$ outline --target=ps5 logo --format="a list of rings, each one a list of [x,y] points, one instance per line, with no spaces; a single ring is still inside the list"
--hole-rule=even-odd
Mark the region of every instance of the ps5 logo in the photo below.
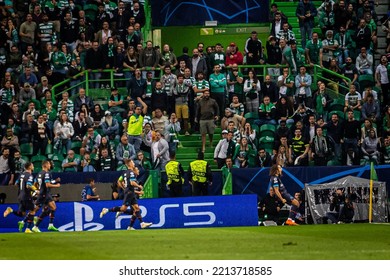
[[[150,227],[157,228],[164,227],[168,217],[170,221],[174,216],[175,220],[181,220],[179,215],[184,215],[184,217],[191,217],[192,222],[183,222],[183,227],[194,226],[203,226],[210,225],[214,224],[216,220],[216,216],[214,212],[208,211],[199,211],[198,207],[214,206],[214,202],[206,202],[202,203],[183,203],[181,213],[173,210],[180,208],[180,204],[165,204],[160,206],[158,213],[159,221],[149,220],[148,221],[153,221],[153,225]],[[115,228],[120,230],[122,219],[129,219],[129,216],[120,216],[115,222]],[[144,206],[140,206],[142,215],[146,219],[148,219],[147,213],[148,214],[147,210]]]
[[[75,202],[74,205],[74,222],[71,222],[60,227],[59,228],[60,231],[96,231],[100,230],[104,228],[104,224],[96,223],[92,222],[94,218],[94,216],[93,209],[89,206],[85,204]]]

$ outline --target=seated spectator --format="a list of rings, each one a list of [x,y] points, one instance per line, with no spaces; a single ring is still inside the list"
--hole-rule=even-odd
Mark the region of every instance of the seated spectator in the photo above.
[[[359,85],[358,81],[359,73],[355,65],[356,64],[353,64],[351,56],[346,58],[346,63],[341,69],[341,74],[351,80],[351,84],[355,85],[357,91],[358,89],[359,91]],[[347,80],[343,79],[343,82],[344,86],[348,86],[349,84],[349,82]]]
[[[167,116],[163,115],[162,109],[158,108],[156,108],[154,112],[154,116],[152,120],[153,128],[154,126],[154,131],[162,133],[164,133],[165,129],[165,126],[168,120]]]
[[[102,136],[101,139],[101,141],[96,152],[95,158],[95,162],[98,161],[101,156],[103,148],[107,148],[109,155],[111,158],[115,159],[116,157],[115,151],[116,149],[115,145],[111,144],[106,136]]]
[[[345,95],[345,103],[344,112],[346,112],[348,110],[356,110],[360,111],[362,107],[361,104],[361,99],[362,101],[361,95],[360,93],[356,91],[356,89],[355,85],[351,84],[349,88],[349,92]]]
[[[118,167],[124,164],[124,161],[127,159],[135,160],[137,156],[133,145],[129,144],[128,141],[127,137],[125,134],[121,136],[120,141],[116,149],[116,153],[117,165]]]
[[[251,145],[254,150],[258,149],[257,148],[257,139],[256,130],[253,129],[250,123],[247,122],[240,132],[240,133],[244,138],[244,135],[247,139],[250,146]]]
[[[83,201],[93,201],[100,200],[100,196],[96,194],[95,180],[93,178],[89,178],[87,181],[88,183],[83,189],[81,193],[82,202]]]
[[[244,136],[243,136],[238,146],[237,144],[233,155],[233,159],[235,163],[236,166],[239,166],[239,168],[243,168],[254,167],[254,162],[255,152],[251,146],[252,145],[248,145],[248,139]]]
[[[27,61],[28,66],[27,64],[25,67],[22,68],[25,69],[21,71],[24,73],[20,75],[19,78],[19,86],[21,87],[26,86],[27,83],[30,84],[31,88],[34,89],[37,87],[38,81],[36,76],[33,72],[32,74],[32,69],[31,65],[29,65]],[[27,58],[25,57],[22,59],[24,60]],[[22,63],[23,65],[23,62]]]
[[[13,160],[10,155],[10,149],[6,147],[2,147],[2,154],[0,157],[0,175],[2,179],[0,182],[0,185],[13,185],[14,183],[15,168]]]
[[[376,131],[374,129],[370,129],[369,131],[369,135],[363,139],[361,146],[361,149],[363,157],[366,161],[366,164],[370,162],[370,161],[374,161],[374,164],[379,164],[380,156],[380,147],[381,147],[379,139],[376,135]]]
[[[295,131],[295,137],[293,137],[291,141],[292,157],[295,166],[307,166],[308,164],[309,146],[309,142],[302,136],[302,132],[300,128],[296,128]]]
[[[80,164],[80,161],[78,157],[75,157],[75,153],[73,150],[69,149],[67,153],[67,157],[62,161],[62,167],[64,172],[77,172]]]
[[[56,124],[54,128],[54,149],[55,153],[60,153],[64,150],[62,149],[65,148],[65,153],[67,153],[71,148],[71,138],[72,138],[74,134],[74,130],[73,126],[69,120],[67,115],[66,113],[62,113],[59,120]]]
[[[243,104],[239,102],[239,99],[237,95],[233,95],[232,100],[232,101],[229,106],[229,108],[234,110],[237,115],[244,117],[245,109]]]
[[[112,117],[112,115],[110,111],[106,111],[105,114],[105,116],[102,120],[101,125],[102,131],[103,129],[103,134],[109,138],[109,140],[119,139],[120,138],[119,131],[120,127],[117,119]]]
[[[363,92],[362,95],[362,99],[365,100],[366,100],[367,95],[372,94],[373,98],[375,102],[379,102],[378,97],[378,92],[376,90],[372,89],[372,87],[371,86],[367,86]]]
[[[359,74],[372,75],[373,75],[373,57],[371,54],[367,53],[367,51],[365,47],[362,47],[361,50],[360,54],[357,56],[356,61],[356,69],[358,70]]]
[[[373,94],[369,93],[367,96],[364,103],[363,104],[361,112],[362,112],[362,118],[365,119],[371,119],[372,122],[376,124],[379,124],[380,122],[380,116],[381,110],[378,102],[374,100]]]
[[[224,116],[221,121],[221,129],[224,130],[228,128],[228,124],[232,121],[234,123],[234,127],[238,129],[236,130],[242,130],[240,129],[244,127],[246,120],[246,119],[240,115],[236,114],[234,109],[227,108],[226,107]]]
[[[37,99],[41,100],[41,99],[45,97],[45,94],[46,90],[51,90],[52,86],[51,83],[50,85],[46,76],[42,76],[41,79],[41,83],[37,85],[36,93]]]
[[[7,128],[6,133],[6,135],[2,138],[1,142],[1,146],[4,148],[8,148],[10,150],[10,154],[12,155],[16,152],[14,151],[20,151],[19,140],[17,136],[13,134],[13,130],[11,128]]]
[[[90,97],[86,96],[86,93],[84,88],[80,88],[79,91],[78,95],[74,100],[74,112],[79,112],[81,108],[82,104],[86,104],[89,110],[92,110],[94,106],[92,99]],[[69,100],[67,105],[72,105],[70,104],[69,104]],[[68,100],[70,99],[66,99]]]
[[[104,117],[105,111],[103,111],[99,103],[94,105],[94,110],[92,110],[91,114],[91,118],[92,118],[94,122],[94,126],[95,128],[99,126],[103,117]]]
[[[23,114],[22,120],[25,121],[26,121],[27,115],[31,114],[33,117],[33,118],[35,122],[40,114],[40,113],[35,107],[35,103],[31,101],[31,102],[28,103],[28,108]]]
[[[276,154],[274,156],[274,162],[279,165],[283,167],[285,167],[291,164],[292,163],[291,154],[291,149],[287,150],[285,146],[281,145],[280,145],[278,150]]]
[[[326,166],[329,158],[331,154],[331,147],[330,142],[327,136],[323,135],[323,130],[321,127],[317,127],[316,130],[316,135],[311,143],[310,148],[310,158],[314,160],[315,167],[316,166]]]
[[[271,155],[263,148],[261,146],[258,150],[258,152],[256,158],[256,167],[270,167],[272,164],[272,159]]]
[[[50,131],[42,114],[38,116],[37,125],[33,128],[35,128],[33,132],[34,134],[34,138],[33,155],[37,155],[39,151],[41,155],[45,155],[46,153],[46,149],[49,139]]]
[[[102,138],[98,131],[94,131],[96,130],[92,127],[89,127],[87,131],[87,133],[84,137],[82,143],[82,147],[80,150],[80,154],[83,155],[85,151],[87,151],[91,153],[96,153],[99,146]]]
[[[14,86],[10,80],[8,80],[4,82],[4,86],[0,91],[1,100],[1,104],[5,104],[9,106],[11,105],[11,103],[16,101],[15,93],[15,89]]]
[[[58,103],[57,111],[64,109],[69,113],[71,112],[72,117],[70,118],[72,122],[73,121],[74,109],[74,105],[73,101],[69,99],[69,93],[67,92],[63,92],[62,94],[62,98]],[[62,103],[67,103],[63,105]]]
[[[276,104],[275,109],[275,117],[278,121],[280,125],[281,121],[285,121],[286,124],[293,124],[294,120],[291,118],[294,113],[293,103],[292,105],[290,102],[290,98],[289,100],[286,96],[282,96],[278,101]]]
[[[82,172],[94,172],[96,171],[94,166],[89,152],[85,152],[82,160],[80,164],[82,168]]]
[[[81,111],[76,119],[73,123],[74,133],[72,141],[79,141],[81,142],[86,134],[89,126],[87,123],[85,116],[85,112]]]
[[[32,143],[34,131],[37,124],[36,123],[34,120],[32,115],[30,114],[28,114],[26,118],[26,121],[22,123],[21,129],[20,140],[20,144],[28,143]]]
[[[24,83],[22,88],[20,89],[19,96],[19,103],[22,104],[23,104],[28,101],[32,99],[36,99],[36,95],[35,90],[31,87],[30,83],[26,82],[27,83]]]
[[[123,107],[124,97],[118,94],[118,89],[116,88],[112,88],[111,90],[111,94],[110,99],[108,104],[110,112],[115,115],[116,114],[120,114],[124,112],[125,110]]]
[[[271,97],[268,96],[264,97],[263,101],[259,107],[259,119],[255,120],[255,124],[259,126],[263,125],[264,124],[271,124],[276,125],[275,115],[276,113],[276,109],[274,104],[270,102],[270,98]]]
[[[314,108],[316,112],[316,116],[319,117],[327,119],[327,112],[329,111],[329,107],[333,100],[329,95],[327,92],[326,88],[325,83],[321,82],[320,83],[318,90],[314,93],[313,100],[313,108]]]
[[[267,96],[271,98],[270,99],[271,103],[276,104],[277,100],[278,102],[279,96],[278,89],[276,83],[273,81],[271,76],[270,75],[266,75],[265,78],[265,80],[262,86],[261,91],[261,95],[263,98]]]

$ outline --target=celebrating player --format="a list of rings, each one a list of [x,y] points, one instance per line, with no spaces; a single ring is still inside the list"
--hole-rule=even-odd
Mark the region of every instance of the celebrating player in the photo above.
[[[143,221],[137,199],[137,195],[143,194],[143,187],[137,182],[136,178],[137,174],[137,170],[132,160],[126,160],[125,163],[128,169],[122,174],[118,180],[118,185],[125,189],[124,192],[124,198],[123,203],[121,207],[114,207],[110,209],[106,208],[103,208],[100,214],[101,218],[109,212],[116,212],[129,213],[133,212],[128,230],[134,230],[133,226],[137,218],[139,219],[140,223],[142,229],[149,227],[153,224],[151,223],[143,222]],[[131,205],[131,209],[127,208]]]
[[[280,178],[282,175],[282,166],[276,164],[271,167],[270,172],[270,187],[274,190],[277,197],[283,204],[286,203],[289,205],[293,205],[297,207],[299,207],[300,203],[293,197],[288,193]],[[287,225],[299,225],[289,217],[287,221],[284,223]]]
[[[18,180],[17,185],[19,185],[19,192],[18,199],[19,207],[17,211],[13,210],[11,207],[7,207],[7,208],[4,212],[4,217],[6,217],[11,213],[19,217],[25,217],[23,221],[18,222],[19,227],[19,231],[23,231],[24,225],[26,221],[27,223],[26,233],[31,233],[30,227],[34,217],[31,213],[34,209],[33,197],[32,193],[37,189],[34,185],[34,179],[32,173],[34,169],[34,165],[30,162],[29,162],[24,165],[25,171]],[[26,214],[27,210],[28,212],[27,216]]]
[[[48,229],[50,231],[59,231],[53,224],[56,209],[56,205],[54,200],[51,194],[51,188],[56,188],[60,187],[60,182],[59,184],[60,179],[53,180],[50,172],[51,166],[51,162],[46,160],[42,162],[42,171],[38,174],[36,179],[40,188],[40,192],[37,200],[35,204],[35,209],[30,213],[34,216],[37,211],[44,205],[42,212],[38,218],[36,225],[32,229],[33,232],[40,232],[39,227],[40,224],[45,217],[49,215],[50,219]]]

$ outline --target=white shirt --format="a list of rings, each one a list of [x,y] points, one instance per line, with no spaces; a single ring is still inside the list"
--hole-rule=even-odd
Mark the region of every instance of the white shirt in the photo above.
[[[387,67],[385,65],[379,64],[381,65],[378,65],[376,69],[376,73],[379,73],[380,75],[380,83],[383,84],[388,84],[389,82],[387,70]]]

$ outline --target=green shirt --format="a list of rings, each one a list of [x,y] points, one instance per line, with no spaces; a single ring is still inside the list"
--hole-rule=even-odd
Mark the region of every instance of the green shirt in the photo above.
[[[319,41],[316,43],[313,42],[313,40],[311,40],[307,43],[306,48],[309,52],[309,57],[311,62],[315,64],[319,64],[319,58],[320,50],[322,49],[322,45],[321,41]]]

